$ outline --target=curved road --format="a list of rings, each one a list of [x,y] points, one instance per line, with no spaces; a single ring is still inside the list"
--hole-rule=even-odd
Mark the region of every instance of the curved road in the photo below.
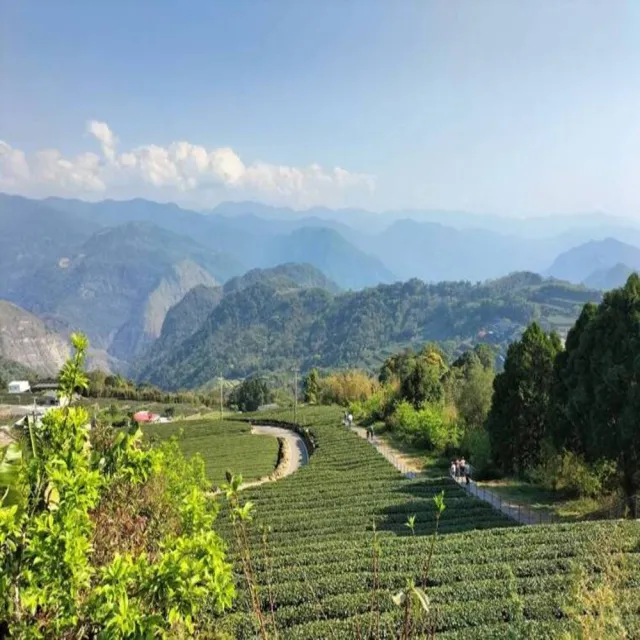
[[[309,459],[308,451],[303,439],[296,432],[279,427],[254,425],[251,430],[252,433],[258,435],[265,435],[274,437],[285,440],[285,449],[289,451],[286,460],[282,461],[277,469],[277,478],[270,476],[254,481],[243,483],[241,487],[243,489],[254,486],[277,480],[292,474],[302,466],[307,464]]]

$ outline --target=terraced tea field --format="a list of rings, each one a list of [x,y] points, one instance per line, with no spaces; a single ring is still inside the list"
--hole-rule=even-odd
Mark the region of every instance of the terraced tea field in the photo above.
[[[379,582],[380,637],[391,637],[402,624],[402,613],[390,597],[406,585],[407,578],[419,579],[436,521],[432,497],[444,489],[446,506],[426,589],[432,606],[431,620],[439,638],[554,638],[564,631],[572,632],[567,599],[576,563],[593,569],[595,540],[599,551],[624,553],[625,573],[618,599],[630,637],[640,637],[640,531],[637,522],[615,522],[519,527],[485,503],[468,495],[444,474],[412,479],[403,478],[373,447],[340,425],[341,412],[333,409],[305,409],[302,417],[316,438],[317,448],[308,465],[286,479],[244,491],[242,497],[255,503],[256,521],[251,530],[254,564],[262,589],[260,598],[266,613],[273,607],[280,639],[366,638],[372,622],[371,609],[373,583]],[[256,638],[256,630],[246,610],[246,593],[237,602],[237,611],[226,616],[225,624],[237,638]],[[373,571],[372,546],[374,522],[382,545],[379,572]],[[269,550],[264,554],[259,529],[261,523],[271,526]],[[232,542],[233,537],[229,525],[220,519],[215,527]],[[407,517],[415,514],[415,536],[406,525]]]
[[[225,481],[225,473],[228,469],[234,473],[241,473],[246,480],[254,480],[271,473],[277,464],[278,452],[278,441],[274,437],[251,434],[249,425],[243,423],[215,420],[188,420],[164,424],[152,424],[145,427],[145,436],[151,440],[163,440],[183,432],[178,442],[187,457],[196,453],[201,455],[205,463],[205,470],[214,485],[219,485]]]

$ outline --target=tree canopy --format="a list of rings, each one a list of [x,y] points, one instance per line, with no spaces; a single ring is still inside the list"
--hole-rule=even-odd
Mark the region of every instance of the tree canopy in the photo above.
[[[257,377],[252,377],[245,380],[232,391],[229,400],[230,404],[236,405],[238,409],[244,412],[250,412],[255,411],[262,405],[267,404],[272,401],[273,395],[267,383],[264,379]]]
[[[628,496],[634,495],[640,487],[640,429],[638,423],[640,410],[640,277],[632,273],[624,287],[608,292],[599,306],[587,305],[567,339],[566,351],[556,364],[556,375],[558,390],[555,400],[560,409],[553,424],[555,438],[560,445],[575,448],[593,462],[605,457],[617,461],[623,489]]]
[[[563,349],[556,333],[546,334],[537,323],[532,323],[526,330],[521,339],[512,343],[508,349],[503,371],[495,377],[493,401],[487,422],[495,462],[506,472],[522,472],[536,464],[539,460],[541,444],[546,432],[555,357]]]

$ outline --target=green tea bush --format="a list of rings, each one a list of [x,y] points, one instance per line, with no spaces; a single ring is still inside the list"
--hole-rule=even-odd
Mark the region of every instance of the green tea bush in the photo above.
[[[301,408],[299,418],[313,433],[318,446],[308,465],[281,481],[252,488],[242,494],[253,504],[254,526],[247,531],[259,601],[267,619],[273,617],[278,638],[323,639],[403,638],[404,615],[392,598],[407,589],[407,580],[419,579],[436,525],[432,499],[445,490],[446,508],[438,525],[438,536],[425,590],[436,637],[446,640],[473,638],[555,638],[566,632],[577,638],[573,586],[577,566],[592,577],[600,571],[600,561],[593,556],[593,540],[616,561],[625,558],[625,575],[614,588],[627,637],[638,637],[640,604],[637,587],[640,582],[640,532],[635,521],[520,526],[489,505],[471,496],[439,469],[415,478],[404,478],[370,444],[342,426],[343,409],[332,407]],[[241,580],[234,612],[224,617],[233,637],[252,640],[260,636],[251,609],[251,599]],[[279,410],[263,414],[265,418],[287,421],[293,413]],[[220,518],[219,530],[228,540],[234,537],[226,518]],[[262,525],[269,527],[268,544],[263,546]],[[433,637],[433,633],[415,633],[409,637]],[[234,560],[241,556],[234,550]]]

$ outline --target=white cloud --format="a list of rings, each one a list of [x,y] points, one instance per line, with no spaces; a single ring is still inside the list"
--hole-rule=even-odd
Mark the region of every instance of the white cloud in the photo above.
[[[371,193],[375,188],[373,176],[351,172],[340,167],[326,169],[315,163],[305,167],[278,165],[260,161],[247,164],[229,147],[210,149],[184,141],[173,142],[166,147],[150,144],[119,151],[117,138],[105,122],[89,121],[86,131],[99,142],[102,155],[86,152],[67,159],[57,149],[45,149],[29,155],[0,140],[0,188],[25,195],[77,195],[105,197],[114,192],[149,196],[161,189],[164,195],[193,193],[197,195],[212,190],[220,200],[226,197],[256,197],[270,202],[301,206],[324,204],[340,204],[346,193]]]
[[[113,161],[115,157],[116,138],[106,123],[97,121],[89,121],[87,124],[87,132],[92,134],[101,144],[104,155],[109,161]]]

